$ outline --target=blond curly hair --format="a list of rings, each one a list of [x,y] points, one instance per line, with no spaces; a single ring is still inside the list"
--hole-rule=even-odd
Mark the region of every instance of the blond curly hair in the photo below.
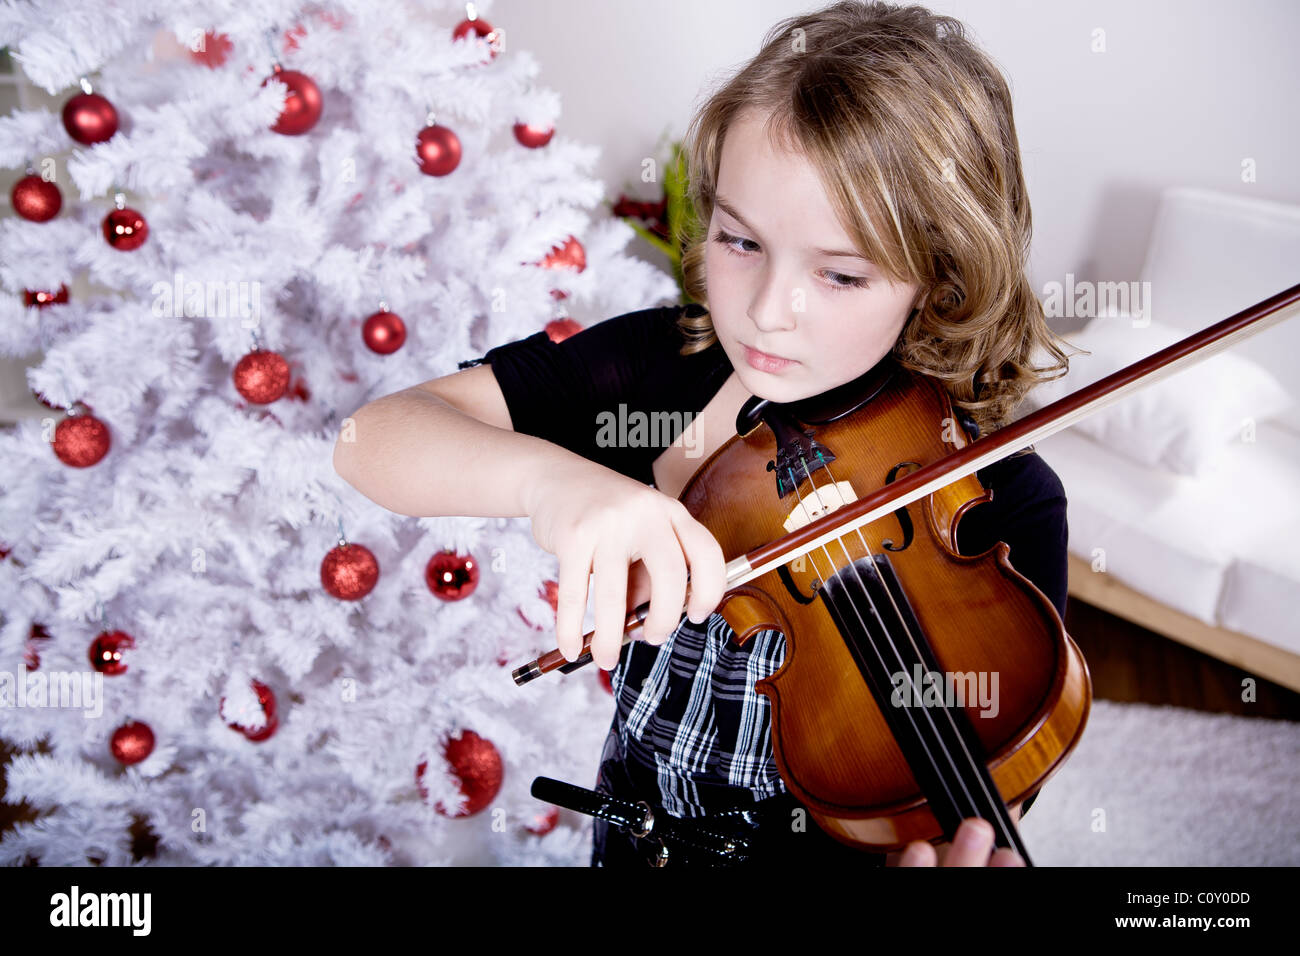
[[[820,10],[783,19],[769,31],[758,54],[710,96],[691,121],[685,140],[689,198],[696,217],[679,230],[684,288],[693,304],[678,321],[687,338],[682,355],[701,350],[717,341],[708,311],[705,254],[724,136],[738,112],[755,108],[767,115],[767,129],[774,142],[803,155],[817,171],[831,203],[860,252],[897,282],[919,284],[923,294],[890,353],[902,365],[943,382],[956,408],[965,410],[985,434],[1006,424],[1019,401],[1037,383],[1064,375],[1069,364],[1024,271],[1032,227],[1008,85],[998,69],[966,36],[961,22],[918,6],[842,0]],[[1032,362],[1039,350],[1055,358],[1055,364],[1036,368]]]

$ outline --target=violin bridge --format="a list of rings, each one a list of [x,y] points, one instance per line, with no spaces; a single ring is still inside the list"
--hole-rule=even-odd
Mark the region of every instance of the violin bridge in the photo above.
[[[802,498],[783,523],[784,530],[788,533],[809,524],[813,521],[837,510],[858,497],[849,481],[838,481],[831,484],[818,486],[814,493]]]

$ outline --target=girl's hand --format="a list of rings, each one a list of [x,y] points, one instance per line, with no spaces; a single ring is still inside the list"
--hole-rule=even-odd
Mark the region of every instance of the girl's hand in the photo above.
[[[590,649],[594,663],[607,671],[617,665],[629,603],[629,582],[636,593],[644,590],[647,573],[651,604],[642,629],[647,642],[661,645],[678,625],[686,596],[688,566],[691,590],[688,613],[692,621],[705,621],[725,595],[725,558],[715,538],[678,500],[608,468],[578,457],[540,477],[527,502],[536,543],[559,558],[557,601],[557,646],[570,662],[581,654],[583,614],[587,605],[589,582],[595,595],[595,628]]]
[[[926,841],[912,841],[903,850],[887,854],[887,866],[1024,866],[1024,860],[1012,849],[1000,846],[989,856],[994,847],[994,832],[992,824],[982,818],[973,817],[962,820],[952,843],[940,843],[938,850]],[[1019,806],[1011,810],[1012,819],[1019,820]]]

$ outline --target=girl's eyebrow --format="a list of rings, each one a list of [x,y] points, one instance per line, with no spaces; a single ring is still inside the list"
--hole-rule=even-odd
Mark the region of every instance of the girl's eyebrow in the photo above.
[[[717,206],[752,232],[758,235],[758,230],[751,226],[731,204],[720,195],[715,195],[715,202]],[[814,248],[810,250],[814,255],[829,257],[842,257],[862,259],[864,261],[869,261],[866,257],[857,252],[851,251],[839,251],[820,248]]]

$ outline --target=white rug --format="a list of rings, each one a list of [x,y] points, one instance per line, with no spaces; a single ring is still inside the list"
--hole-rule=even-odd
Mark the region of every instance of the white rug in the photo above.
[[[1063,767],[1047,782],[1020,829],[1034,864],[1041,866],[1300,866],[1300,722],[1215,714],[1173,707],[1094,700],[1083,738]]]

